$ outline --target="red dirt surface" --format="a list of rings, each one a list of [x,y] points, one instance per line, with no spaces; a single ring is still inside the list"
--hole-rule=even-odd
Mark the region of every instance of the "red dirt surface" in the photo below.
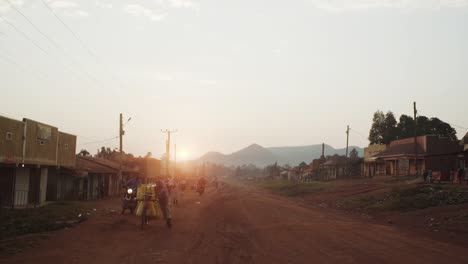
[[[118,215],[120,202],[116,200],[104,202],[92,218],[72,229],[58,231],[35,247],[18,254],[0,258],[0,263],[33,263],[37,264],[54,263],[118,264],[122,263],[341,263],[455,263],[468,263],[468,251],[462,246],[437,240],[395,227],[366,221],[351,214],[345,214],[332,210],[302,205],[296,201],[268,194],[264,191],[243,185],[239,186],[227,185],[218,190],[210,189],[201,197],[192,192],[185,191],[178,206],[173,209],[173,230],[166,229],[162,220],[154,220],[144,232],[139,229],[139,217],[127,215]],[[117,212],[109,212],[110,207]]]

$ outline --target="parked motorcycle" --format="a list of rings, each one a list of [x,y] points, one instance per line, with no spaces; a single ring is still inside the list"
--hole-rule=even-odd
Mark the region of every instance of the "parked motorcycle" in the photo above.
[[[137,206],[137,202],[136,191],[129,187],[127,187],[122,201],[122,210],[121,214],[123,215],[124,214],[126,209],[129,209],[131,213],[132,214],[133,214],[135,209]]]

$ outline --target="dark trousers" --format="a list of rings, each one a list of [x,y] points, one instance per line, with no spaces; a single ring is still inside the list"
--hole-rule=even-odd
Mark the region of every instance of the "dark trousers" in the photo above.
[[[172,219],[172,218],[168,201],[168,198],[166,197],[159,197],[158,201],[159,203],[160,208],[163,215],[164,219]]]

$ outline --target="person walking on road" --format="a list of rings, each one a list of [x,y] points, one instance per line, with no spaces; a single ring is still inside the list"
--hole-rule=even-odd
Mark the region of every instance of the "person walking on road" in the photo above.
[[[465,175],[464,169],[460,167],[458,170],[458,178],[459,184],[462,184],[465,177],[463,176],[465,176],[464,173]]]
[[[170,196],[171,200],[174,206],[178,204],[179,196],[179,186],[178,182],[179,181],[173,180],[171,188],[172,190]]]
[[[170,211],[169,202],[169,192],[167,186],[164,181],[160,180],[159,180],[156,185],[157,190],[158,194],[158,202],[163,216],[166,221],[166,224],[168,228],[172,228],[172,216]]]

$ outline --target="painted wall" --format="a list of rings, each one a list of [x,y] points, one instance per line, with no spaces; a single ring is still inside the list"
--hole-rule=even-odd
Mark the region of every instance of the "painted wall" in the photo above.
[[[24,123],[20,121],[15,120],[0,116],[0,163],[20,163],[22,159],[22,149],[23,141]],[[7,134],[11,134],[11,140],[7,138]]]
[[[58,128],[50,126],[42,123],[27,119],[24,120],[26,127],[26,151],[24,159],[26,164],[52,165],[56,165],[57,146],[58,140]]]
[[[58,166],[71,167],[75,167],[76,159],[75,152],[76,154],[76,140],[77,140],[76,136],[69,134],[61,132],[59,132],[58,152],[57,163]]]

